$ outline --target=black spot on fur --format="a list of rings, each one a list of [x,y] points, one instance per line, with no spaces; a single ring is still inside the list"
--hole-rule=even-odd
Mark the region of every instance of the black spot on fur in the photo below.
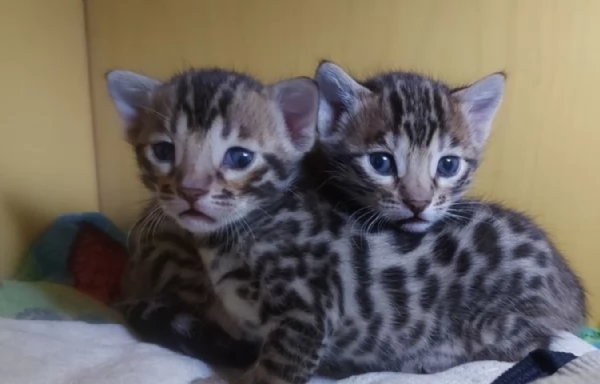
[[[488,262],[488,266],[490,270],[495,270],[500,264],[502,257],[502,252],[499,243],[499,237],[495,228],[490,223],[484,222],[480,222],[474,230],[473,241],[477,251],[487,258]]]
[[[399,231],[395,228],[394,228],[389,232],[392,236],[393,242],[396,249],[398,253],[403,254],[408,253],[416,249],[420,245],[423,238],[425,234],[410,233]],[[378,225],[374,225],[373,227],[378,227]]]
[[[428,311],[432,308],[439,294],[440,286],[439,279],[433,275],[429,275],[424,285],[422,294],[420,300],[420,304],[424,311]]]
[[[338,239],[341,235],[341,231],[342,227],[346,224],[346,220],[338,213],[333,213],[327,218],[329,218],[328,225],[328,230]]]
[[[463,300],[463,288],[461,284],[455,281],[449,288],[446,294],[446,302],[450,309],[451,310],[457,310],[461,307]]]
[[[429,273],[430,265],[429,261],[424,257],[422,258],[421,258],[417,261],[416,274],[419,279],[422,279]]]
[[[368,262],[370,258],[370,251],[367,244],[367,240],[361,236],[354,236],[351,243],[354,245],[352,252],[352,264],[356,278],[359,283],[355,291],[355,298],[360,309],[361,316],[365,319],[369,319],[373,313],[374,306],[372,298],[370,294],[370,287],[372,283],[372,278],[369,267]]]
[[[435,244],[434,251],[436,261],[443,266],[447,266],[451,263],[455,253],[456,253],[458,246],[456,239],[452,235],[448,234],[442,234],[437,240]]]
[[[286,290],[284,284],[282,283],[277,283],[279,284],[275,284],[270,290],[270,293],[274,296],[282,296]]]
[[[523,243],[514,248],[513,253],[513,257],[516,259],[520,259],[529,257],[533,255],[533,249],[531,245],[527,243]]]
[[[515,271],[511,276],[509,281],[507,285],[508,289],[508,293],[509,297],[516,297],[520,296],[523,291],[524,275],[522,271]]]
[[[549,258],[547,253],[543,251],[539,251],[536,256],[536,263],[539,267],[544,268],[545,268],[548,266],[549,262]]]
[[[541,288],[543,284],[543,280],[541,276],[535,276],[531,278],[530,277],[529,283],[528,281],[527,288],[530,290],[537,290]]]
[[[510,212],[513,214],[508,215],[508,219],[507,221],[511,230],[516,233],[520,234],[526,231],[527,227],[522,217],[521,218],[518,214]]]
[[[298,260],[298,261],[296,269],[296,273],[299,278],[304,278],[307,276],[308,272],[308,267],[305,259],[301,257]]]
[[[466,275],[469,271],[471,267],[471,257],[470,253],[466,250],[462,250],[459,254],[457,259],[456,262],[456,273],[461,277]]]
[[[241,286],[243,287],[239,287],[236,289],[236,293],[241,299],[246,300],[248,299],[249,295],[249,291],[247,287]]]
[[[319,259],[323,259],[325,257],[330,256],[330,247],[328,243],[324,242],[318,242],[314,244],[312,244],[312,245],[307,253],[308,253],[312,254],[315,258]]]
[[[394,325],[398,330],[407,324],[409,315],[408,312],[408,294],[405,287],[406,281],[406,273],[401,267],[393,267],[383,270],[380,277],[381,283],[388,297],[389,302],[394,309],[395,316],[394,321]]]
[[[485,282],[485,276],[482,274],[477,274],[474,278],[469,288],[469,297],[471,297],[471,300],[475,302],[476,301],[484,300],[487,294],[487,288]]]

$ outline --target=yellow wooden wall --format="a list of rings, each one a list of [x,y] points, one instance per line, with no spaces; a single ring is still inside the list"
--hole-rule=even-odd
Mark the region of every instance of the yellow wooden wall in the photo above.
[[[98,210],[89,88],[83,4],[80,0],[0,0],[0,166],[0,277],[9,275],[15,268],[25,248],[34,236],[58,214],[68,211]]]
[[[221,65],[248,71],[266,80],[301,74],[311,76],[319,58],[331,58],[359,76],[390,68],[414,69],[456,83],[467,82],[494,71],[505,70],[509,73],[507,96],[498,118],[476,190],[479,194],[527,211],[548,229],[583,278],[589,290],[596,320],[600,314],[600,210],[597,204],[600,193],[599,161],[600,131],[598,120],[600,77],[600,1],[586,0],[302,0],[88,0],[87,7],[101,207],[122,225],[130,224],[145,195],[136,179],[133,158],[120,138],[118,122],[104,89],[103,74],[108,68],[125,67],[161,77],[189,66]]]

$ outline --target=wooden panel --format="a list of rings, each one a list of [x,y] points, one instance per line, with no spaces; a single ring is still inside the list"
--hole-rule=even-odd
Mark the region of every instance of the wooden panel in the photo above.
[[[600,242],[595,238],[600,229],[600,210],[595,204],[600,188],[595,151],[600,139],[596,118],[597,87],[600,82],[600,22],[600,2],[588,0],[555,1],[545,0],[376,0],[307,0],[303,1],[259,0],[254,1],[234,0],[88,0],[95,121],[97,130],[101,207],[122,225],[129,224],[145,195],[135,177],[133,158],[120,138],[118,123],[104,89],[103,74],[108,68],[125,67],[161,77],[189,66],[221,65],[249,71],[268,81],[296,74],[312,75],[319,58],[331,58],[360,76],[391,68],[414,69],[457,84],[472,81],[491,72],[505,69],[509,75],[507,97],[499,115],[475,193],[527,211],[547,228],[586,282],[594,310],[594,319],[598,319],[600,279],[593,277],[600,269]]]
[[[98,208],[85,32],[83,3],[79,0],[38,1],[34,0],[0,1],[0,50],[2,54],[0,65],[0,131],[2,135],[0,142],[0,277],[9,275],[15,268],[21,255],[34,236],[58,214],[69,211],[97,210]]]

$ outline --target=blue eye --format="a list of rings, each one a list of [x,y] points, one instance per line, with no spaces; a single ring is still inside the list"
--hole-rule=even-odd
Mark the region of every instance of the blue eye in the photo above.
[[[437,168],[437,172],[439,176],[448,178],[454,176],[458,171],[460,163],[459,157],[455,156],[444,156],[439,160]]]
[[[392,155],[387,153],[381,152],[377,152],[369,155],[369,160],[371,165],[376,172],[382,175],[386,176],[391,174],[394,167],[394,163]]]
[[[175,157],[175,146],[171,143],[166,141],[162,141],[154,144],[152,144],[152,150],[155,156],[159,161],[164,162],[170,162],[174,161]]]
[[[226,151],[223,161],[223,165],[233,169],[241,170],[249,166],[254,158],[254,154],[252,151],[239,147],[232,147]]]

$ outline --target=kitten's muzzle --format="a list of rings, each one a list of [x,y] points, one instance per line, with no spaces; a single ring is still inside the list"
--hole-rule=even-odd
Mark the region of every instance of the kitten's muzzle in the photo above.
[[[194,205],[197,200],[205,195],[209,192],[207,189],[193,188],[179,188],[178,191],[180,196],[192,206]]]
[[[212,223],[216,222],[216,220],[210,216],[196,209],[192,206],[193,207],[179,214],[180,217],[187,217],[195,219],[200,220],[208,221]]]
[[[217,222],[214,218],[207,214],[201,209],[201,205],[198,201],[204,196],[208,194],[208,190],[197,188],[179,188],[178,191],[182,199],[186,201],[190,206],[190,208],[184,211],[179,214],[180,217],[185,217],[212,222]],[[200,204],[200,208],[198,207]]]
[[[430,205],[431,201],[432,200],[419,200],[407,199],[403,199],[403,202],[406,207],[417,217]]]

